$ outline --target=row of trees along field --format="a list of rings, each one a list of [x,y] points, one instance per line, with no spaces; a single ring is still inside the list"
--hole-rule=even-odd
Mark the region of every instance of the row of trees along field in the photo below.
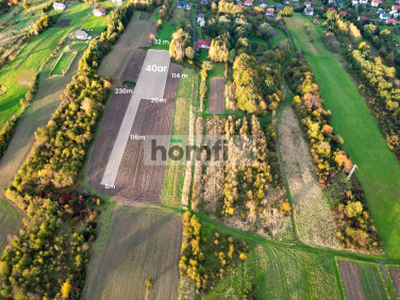
[[[310,144],[312,157],[314,162],[321,186],[326,189],[327,193],[334,201],[334,212],[337,228],[337,236],[343,248],[355,249],[363,251],[378,252],[381,246],[373,220],[369,215],[364,193],[360,185],[353,174],[352,182],[346,181],[344,172],[349,173],[352,167],[352,162],[342,147],[343,139],[335,134],[330,122],[331,112],[325,110],[315,78],[301,53],[297,53],[286,69],[286,78],[290,88],[298,94],[293,100],[293,104],[300,118],[301,124]],[[331,185],[339,186],[339,189],[330,188]]]
[[[93,205],[100,205],[100,200],[96,198],[65,193],[60,195],[61,188],[68,187],[74,184],[84,158],[86,149],[90,140],[105,99],[112,86],[110,80],[97,77],[96,70],[103,56],[110,51],[111,47],[116,41],[133,14],[133,4],[129,3],[125,6],[120,6],[107,17],[107,29],[97,38],[91,42],[80,61],[78,71],[62,95],[62,103],[46,126],[38,130],[35,143],[30,156],[18,172],[10,186],[5,190],[5,195],[19,206],[26,214],[23,227],[16,238],[10,243],[0,261],[0,298],[25,299],[79,299],[85,282],[86,268],[89,259],[90,243],[96,236],[95,230],[97,226],[95,219],[99,212]]]
[[[370,89],[372,96],[368,102],[369,106],[373,111],[376,119],[386,138],[387,144],[394,154],[400,159],[400,89],[396,87],[394,83],[395,75],[395,68],[385,66],[379,57],[375,58],[371,55],[368,45],[363,41],[357,49],[349,48],[347,56],[351,69],[356,72],[360,79]]]
[[[23,210],[27,208],[31,198],[36,192],[50,188],[63,188],[73,185],[81,168],[85,155],[85,151],[90,141],[105,100],[112,87],[110,80],[101,78],[97,75],[96,70],[103,56],[110,51],[112,43],[114,44],[133,14],[132,3],[118,8],[107,17],[107,28],[100,37],[92,41],[83,55],[79,63],[79,68],[77,73],[62,95],[62,103],[46,126],[40,128],[36,134],[36,140],[30,156],[18,172],[11,184],[5,191],[5,195],[19,206]]]
[[[386,66],[380,57],[375,58],[371,53],[369,45],[362,41],[355,50],[352,46],[348,46],[346,54],[350,70],[356,73],[356,76],[366,85],[366,89],[361,85],[361,91],[369,100],[367,103],[374,113],[375,118],[384,134],[389,147],[396,156],[400,159],[400,109],[399,105],[400,101],[400,90],[395,86],[396,72],[395,68]],[[361,34],[356,26],[352,23],[348,21],[342,21],[338,15],[334,13],[327,13],[327,20],[331,30],[338,36],[349,36],[353,44],[357,44],[361,37]],[[372,37],[375,31],[375,25],[369,24],[364,27],[363,33],[366,38],[374,40],[373,44],[384,43],[391,41],[391,32],[387,30],[380,31],[379,36]],[[394,57],[386,57],[386,61],[394,62]],[[353,29],[346,31],[346,26]]]
[[[90,244],[96,237],[97,215],[101,212],[94,207],[101,204],[98,198],[72,194],[63,194],[57,195],[50,192],[43,192],[31,199],[31,203],[24,219],[24,225],[19,234],[7,247],[0,260],[0,299],[79,299],[84,285],[86,274],[86,267],[89,259]]]
[[[203,296],[217,283],[229,274],[234,268],[237,263],[246,259],[249,248],[245,241],[237,241],[232,237],[221,234],[214,230],[203,230],[200,220],[193,214],[187,211],[183,215],[182,224],[183,222],[183,236],[180,261],[179,266],[181,277],[187,276],[196,282],[197,292]],[[251,293],[250,286],[247,292]]]

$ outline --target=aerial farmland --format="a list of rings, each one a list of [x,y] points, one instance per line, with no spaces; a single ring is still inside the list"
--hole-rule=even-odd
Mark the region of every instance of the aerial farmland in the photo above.
[[[282,1],[132,0],[92,1],[0,0],[0,252],[0,299],[376,299],[395,299],[400,297],[400,100],[399,5],[394,1]]]

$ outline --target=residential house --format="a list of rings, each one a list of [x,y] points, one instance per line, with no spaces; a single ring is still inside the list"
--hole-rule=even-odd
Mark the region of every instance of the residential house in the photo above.
[[[197,46],[198,48],[207,50],[210,49],[211,43],[211,41],[199,40],[198,39]]]
[[[203,13],[199,14],[197,16],[197,22],[200,27],[204,28],[206,23],[205,21],[205,17]]]
[[[354,6],[359,4],[358,0],[352,0],[352,5]]]
[[[111,2],[116,3],[117,3],[118,6],[123,4],[123,0],[111,0]]]
[[[359,3],[363,5],[367,5],[368,4],[368,0],[360,0]]]
[[[272,8],[267,8],[266,11],[266,16],[270,17],[274,17],[274,9]]]
[[[96,17],[100,17],[105,16],[106,12],[106,9],[103,7],[102,7],[98,9],[94,9],[93,11],[93,15],[98,16]]]
[[[53,5],[53,9],[57,11],[58,9],[58,11],[62,11],[65,10],[66,6],[64,3],[62,3],[54,2]]]
[[[245,0],[244,5],[248,7],[254,6],[253,5],[253,0]]]
[[[263,8],[267,8],[267,2],[265,1],[260,1],[259,7],[265,9]]]
[[[189,2],[185,1],[178,0],[177,5],[178,3],[178,8],[181,8],[185,10],[190,10],[190,6]]]
[[[347,11],[343,11],[343,10],[339,12],[340,15],[345,16],[347,15]]]
[[[363,21],[368,20],[368,18],[364,16],[360,16],[356,19],[359,21]]]
[[[312,5],[312,3],[310,2],[306,2],[304,3],[306,7],[311,7]]]
[[[90,40],[91,38],[91,37],[85,29],[83,29],[75,31],[75,38],[82,40]]]
[[[379,15],[379,19],[383,20],[387,20],[391,18],[391,15],[388,13],[383,13]]]
[[[314,14],[314,9],[311,7],[306,7],[304,11],[304,14],[307,16],[313,16]]]
[[[243,2],[241,1],[237,1],[237,3],[236,4],[241,7],[242,5],[243,7]]]
[[[393,10],[397,10],[396,11],[400,9],[400,5],[393,5],[391,9]]]
[[[380,3],[379,0],[372,0],[371,2],[371,6],[374,7],[378,7]]]
[[[330,11],[334,11],[337,10],[333,7],[330,7],[329,9]]]
[[[397,20],[395,19],[388,19],[387,21],[386,19],[386,24],[390,24],[395,25],[397,24]]]
[[[392,18],[397,18],[398,17],[398,13],[397,10],[393,10],[388,13],[390,14]]]
[[[283,10],[284,9],[284,5],[279,5],[275,8],[277,8],[277,10]]]

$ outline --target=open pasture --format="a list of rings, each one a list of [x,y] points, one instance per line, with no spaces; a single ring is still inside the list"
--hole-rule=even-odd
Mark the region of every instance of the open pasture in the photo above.
[[[65,75],[65,74],[69,69],[71,65],[77,54],[77,52],[67,51],[68,52],[63,52],[59,58],[59,59],[53,70],[51,71],[51,75]]]
[[[108,234],[104,247],[98,247],[93,256],[86,283],[83,299],[145,299],[146,287],[145,282],[147,278],[151,277],[154,283],[149,299],[177,299],[179,273],[178,266],[182,235],[182,228],[180,215],[174,212],[169,212],[155,208],[135,207],[120,205],[114,210]]]
[[[398,228],[400,221],[400,204],[398,200],[400,193],[400,165],[388,147],[376,122],[370,112],[364,100],[358,92],[351,79],[335,58],[335,54],[326,49],[315,26],[306,18],[296,15],[292,18],[286,18],[286,24],[289,30],[294,36],[298,46],[304,52],[317,81],[326,106],[332,113],[331,123],[336,133],[342,136],[345,142],[344,147],[354,163],[360,168],[355,172],[366,194],[368,206],[377,228],[378,232],[384,243],[387,253],[391,257],[400,257],[400,232]],[[310,43],[310,38],[304,30],[304,23],[310,24],[311,34],[315,39],[314,43]]]
[[[60,19],[67,18],[72,20],[68,26],[63,28],[57,28],[53,27],[48,29],[44,32],[30,41],[18,55],[15,60],[8,64],[4,70],[0,74],[0,82],[7,87],[7,93],[0,98],[0,128],[15,113],[19,111],[21,107],[20,100],[28,90],[28,86],[34,75],[48,58],[50,54],[63,37],[79,23],[87,15],[90,10],[91,5],[84,3],[77,3],[68,8]]]

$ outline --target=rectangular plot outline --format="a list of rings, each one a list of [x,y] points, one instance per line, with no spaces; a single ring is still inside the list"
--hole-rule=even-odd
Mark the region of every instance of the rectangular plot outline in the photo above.
[[[127,144],[140,102],[143,99],[159,98],[159,99],[163,98],[166,83],[167,79],[170,60],[169,50],[161,50],[149,49],[139,74],[138,80],[122,122],[105,170],[101,182],[102,185],[110,185],[114,186],[125,149]],[[158,89],[155,91],[149,90],[145,77],[146,67],[144,66],[154,64],[154,59],[161,59],[168,69],[164,72],[159,72],[163,75],[157,82]]]

